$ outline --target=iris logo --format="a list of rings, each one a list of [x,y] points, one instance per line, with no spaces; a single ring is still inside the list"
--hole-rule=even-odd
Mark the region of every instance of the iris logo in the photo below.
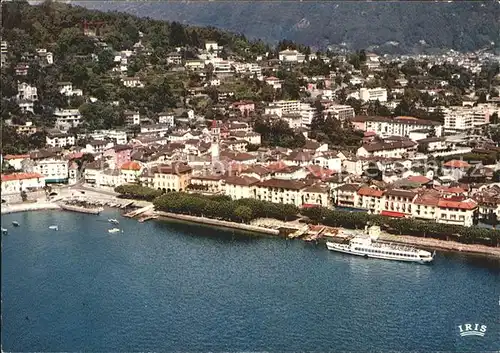
[[[458,326],[459,330],[459,333],[461,337],[470,336],[479,336],[483,337],[484,336],[487,329],[487,325],[482,325],[475,323],[477,324],[468,324],[460,325]]]

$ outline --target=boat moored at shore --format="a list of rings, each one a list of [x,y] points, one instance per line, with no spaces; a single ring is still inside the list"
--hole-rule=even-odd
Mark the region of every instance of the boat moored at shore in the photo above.
[[[373,241],[371,237],[366,235],[358,235],[348,240],[348,243],[340,243],[328,242],[326,243],[328,250],[340,252],[370,258],[374,258],[410,262],[415,262],[423,264],[432,262],[434,258],[435,252],[433,253],[407,246],[391,243]]]

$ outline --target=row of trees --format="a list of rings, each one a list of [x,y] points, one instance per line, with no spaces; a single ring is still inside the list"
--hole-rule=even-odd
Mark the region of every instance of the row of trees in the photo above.
[[[162,195],[162,190],[157,190],[139,185],[133,184],[125,184],[115,187],[114,191],[120,194],[124,198],[145,200],[148,201],[152,201],[156,198]]]
[[[490,246],[500,246],[500,231],[495,229],[490,229],[475,227],[467,227],[456,225],[443,224],[429,221],[423,221],[411,219],[401,219],[391,218],[379,215],[374,215],[363,212],[352,212],[326,209],[321,207],[314,207],[300,211],[303,215],[308,217],[311,221],[334,227],[341,227],[353,229],[362,229],[368,224],[373,224],[378,225],[387,232],[399,235],[408,235],[420,237],[429,237],[444,240],[451,240],[466,244],[480,244]]]
[[[282,204],[278,204],[252,199],[231,200],[228,196],[206,196],[198,194],[191,194],[179,192],[172,192],[155,198],[153,202],[156,210],[189,215],[220,219],[228,221],[234,221],[247,223],[254,219],[263,217],[272,218],[283,220],[292,220],[298,213],[298,208],[292,205]]]
[[[162,191],[136,185],[121,185],[114,189],[124,197],[153,201],[156,210],[175,213],[247,223],[256,218],[271,218],[288,221],[296,218],[300,210],[295,206],[288,204],[280,204],[253,199],[231,200],[228,196],[220,195],[210,196],[180,192],[162,193]],[[300,214],[309,218],[312,222],[334,227],[340,227],[352,229],[362,229],[369,224],[379,225],[383,230],[396,235],[408,235],[420,237],[428,237],[447,241],[451,240],[466,244],[479,244],[496,247],[500,246],[500,230],[444,224],[434,222],[403,218],[399,219],[359,212],[353,212],[327,209],[322,207],[301,209]]]

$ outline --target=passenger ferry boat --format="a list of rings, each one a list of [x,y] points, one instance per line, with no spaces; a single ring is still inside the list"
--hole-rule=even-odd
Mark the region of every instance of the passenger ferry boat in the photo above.
[[[328,250],[366,257],[410,262],[425,263],[429,263],[433,261],[435,254],[427,251],[393,243],[372,241],[372,237],[365,235],[357,235],[350,239],[348,243],[340,243],[328,242],[326,243]]]

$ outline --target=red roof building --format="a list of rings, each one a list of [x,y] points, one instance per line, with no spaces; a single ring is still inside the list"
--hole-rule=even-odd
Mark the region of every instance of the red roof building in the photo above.
[[[16,180],[37,179],[44,178],[44,176],[38,173],[14,173],[12,174],[2,174],[1,177],[1,181],[4,182],[12,181]]]

